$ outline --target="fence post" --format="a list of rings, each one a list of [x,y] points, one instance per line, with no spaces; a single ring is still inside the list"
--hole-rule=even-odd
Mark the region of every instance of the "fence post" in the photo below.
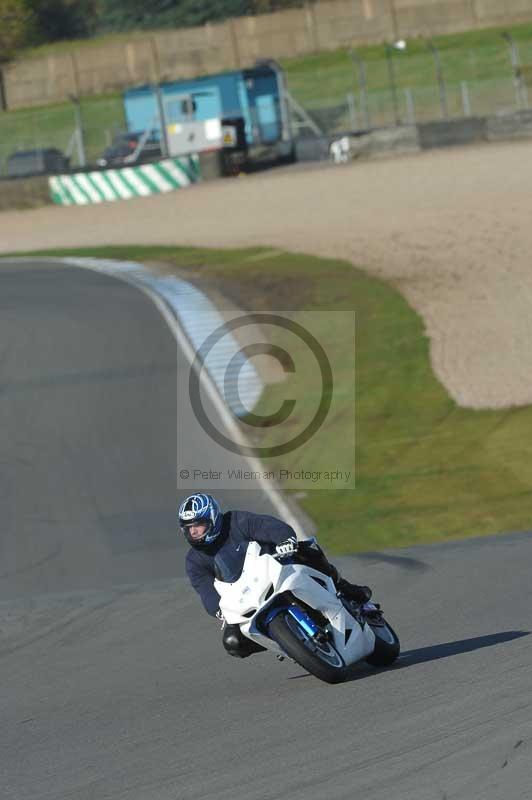
[[[369,105],[369,101],[368,94],[366,90],[360,93],[360,100],[361,106],[363,113],[365,126],[368,130],[372,128],[372,124]]]
[[[86,157],[84,136],[82,120],[81,107],[79,96],[77,96],[70,94],[69,98],[73,104],[74,108],[74,116],[76,135],[76,140],[78,155],[79,166],[83,168],[87,164]]]
[[[350,52],[350,56],[354,64],[356,64],[358,69],[358,73],[359,93],[360,103],[364,119],[364,124],[367,129],[371,128],[371,122],[369,110],[366,72],[365,63],[361,58],[356,49],[351,48]]]
[[[7,111],[7,101],[5,89],[4,74],[3,70],[0,66],[0,111]]]
[[[464,116],[469,117],[471,116],[471,106],[468,85],[467,81],[461,81],[461,93]]]
[[[351,92],[347,94],[347,102],[352,130],[355,131],[358,129],[357,120],[356,108],[354,95]]]
[[[167,126],[166,112],[161,86],[158,82],[154,87],[156,96],[160,127],[161,137],[161,150],[164,158],[168,158],[169,154],[168,127]]]
[[[393,59],[393,51],[392,47],[389,43],[385,43],[385,49],[387,62],[389,83],[392,96],[392,100],[394,116],[394,122],[396,126],[401,125],[397,93],[397,84]]]
[[[411,88],[405,88],[404,90],[407,112],[407,120],[410,125],[415,125],[416,121],[415,105],[413,95]]]
[[[438,48],[434,45],[433,41],[429,39],[428,42],[428,46],[434,58],[436,70],[436,74],[439,90],[441,112],[443,120],[448,118],[448,108],[447,103],[446,88],[443,73],[440,55]]]
[[[519,50],[517,44],[511,34],[506,31],[500,34],[507,43],[510,51],[510,57],[514,79],[514,83],[516,95],[516,103],[518,108],[528,106],[528,99],[522,73]]]

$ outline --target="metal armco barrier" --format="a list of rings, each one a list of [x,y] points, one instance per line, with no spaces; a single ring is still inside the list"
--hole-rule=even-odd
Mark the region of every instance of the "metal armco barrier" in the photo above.
[[[94,203],[109,202],[166,193],[185,187],[200,180],[199,160],[196,155],[169,159],[138,166],[49,177],[50,194],[53,202],[60,205],[84,205]]]
[[[320,148],[315,150],[315,160],[328,158],[338,163],[355,159],[373,158],[388,154],[407,154],[429,149],[487,142],[506,141],[532,138],[532,110],[487,117],[473,117],[465,119],[443,120],[411,126],[400,126],[372,131],[362,135],[346,134],[342,137],[330,138],[326,156],[320,142]]]
[[[418,125],[419,143],[422,149],[427,149],[486,141],[487,137],[487,118],[483,117],[465,119],[443,120]]]

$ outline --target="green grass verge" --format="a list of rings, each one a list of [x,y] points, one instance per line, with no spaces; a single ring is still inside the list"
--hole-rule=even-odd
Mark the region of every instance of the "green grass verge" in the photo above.
[[[243,308],[255,310],[331,311],[356,310],[356,433],[356,490],[308,491],[301,505],[317,522],[320,539],[332,552],[343,553],[388,548],[530,528],[532,516],[532,463],[529,440],[532,429],[532,407],[476,412],[457,407],[432,373],[423,322],[395,289],[344,262],[261,249],[221,251],[180,248],[130,246],[71,251],[52,251],[54,255],[74,254],[164,262],[225,293]],[[331,455],[339,454],[344,446],[345,417],[339,416],[329,428],[327,451],[322,447],[313,453],[316,469],[330,467]],[[274,408],[289,394],[304,403],[305,381],[268,386],[266,400]],[[350,343],[339,340],[334,364],[346,381],[352,381]],[[344,410],[351,416],[352,406]]]

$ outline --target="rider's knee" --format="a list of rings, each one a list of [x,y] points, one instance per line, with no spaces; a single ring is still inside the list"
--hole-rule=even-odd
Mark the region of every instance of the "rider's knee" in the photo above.
[[[223,637],[223,645],[227,653],[233,657],[242,658],[246,658],[256,653],[266,651],[264,647],[242,635],[239,625],[226,625]]]
[[[227,653],[234,657],[243,658],[250,654],[245,651],[238,626],[231,626],[227,625],[225,629],[223,639],[223,645]]]

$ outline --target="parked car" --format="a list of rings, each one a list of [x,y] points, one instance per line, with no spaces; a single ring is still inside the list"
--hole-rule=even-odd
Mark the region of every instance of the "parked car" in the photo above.
[[[102,155],[97,161],[98,166],[102,167],[117,166],[125,166],[148,162],[162,158],[161,142],[152,134],[147,139],[144,132],[134,132],[132,133],[126,133],[116,136],[112,144],[104,151]]]
[[[31,150],[14,152],[8,157],[6,165],[6,177],[11,178],[19,178],[35,176],[50,175],[68,172],[70,168],[70,161],[61,151],[55,148],[43,148]]]

